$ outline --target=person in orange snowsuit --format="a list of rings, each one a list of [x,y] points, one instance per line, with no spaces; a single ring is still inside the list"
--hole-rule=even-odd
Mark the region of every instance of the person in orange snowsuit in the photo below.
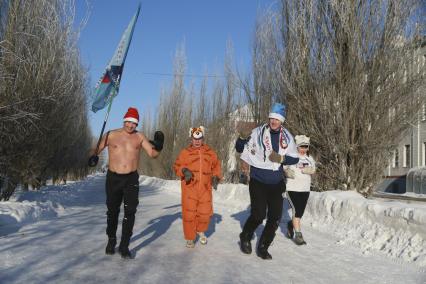
[[[216,190],[218,182],[222,179],[220,162],[217,155],[208,145],[204,144],[205,129],[201,125],[200,127],[190,129],[189,134],[191,138],[191,144],[180,152],[173,167],[176,174],[181,180],[182,215],[184,235],[186,241],[186,245],[189,249],[194,247],[197,233],[201,244],[207,244],[207,238],[204,233],[208,228],[211,216],[213,215],[212,196],[212,185]]]

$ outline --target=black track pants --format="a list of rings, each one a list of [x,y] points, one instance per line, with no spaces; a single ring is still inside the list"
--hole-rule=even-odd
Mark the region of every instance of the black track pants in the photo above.
[[[257,227],[261,224],[267,216],[267,221],[261,237],[267,241],[272,242],[279,224],[281,218],[283,207],[283,199],[282,194],[285,190],[285,185],[284,181],[274,185],[266,184],[260,182],[254,179],[250,179],[249,187],[251,206],[251,214],[247,220],[243,228],[243,232],[249,236],[252,236]]]
[[[108,170],[106,181],[106,204],[108,209],[107,214],[107,226],[106,233],[109,238],[115,238],[117,229],[120,207],[123,200],[124,202],[124,215],[122,227],[122,236],[121,240],[127,246],[132,235],[135,218],[136,209],[139,202],[138,198],[139,192],[139,175],[137,171],[126,174],[119,174],[109,171]]]

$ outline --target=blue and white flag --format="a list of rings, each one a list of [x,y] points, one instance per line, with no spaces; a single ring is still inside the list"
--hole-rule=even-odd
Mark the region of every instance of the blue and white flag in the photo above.
[[[96,86],[94,91],[94,95],[95,99],[92,105],[92,111],[95,112],[102,109],[113,100],[116,95],[118,94],[120,82],[124,66],[125,61],[127,54],[131,41],[136,22],[140,11],[140,4],[138,9],[135,15],[134,15],[127,28],[124,32],[117,48],[112,58],[102,76]]]

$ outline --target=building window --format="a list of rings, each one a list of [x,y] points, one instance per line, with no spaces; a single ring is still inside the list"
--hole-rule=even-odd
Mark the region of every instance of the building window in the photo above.
[[[411,152],[410,145],[405,145],[404,148],[403,165],[403,167],[411,167]]]
[[[397,149],[395,149],[393,153],[393,160],[392,164],[393,168],[398,168],[399,166],[399,150]]]

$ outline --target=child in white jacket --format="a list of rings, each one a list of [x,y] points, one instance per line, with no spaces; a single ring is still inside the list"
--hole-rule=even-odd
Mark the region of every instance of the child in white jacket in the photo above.
[[[300,221],[303,215],[309,197],[311,184],[311,177],[315,172],[315,161],[308,153],[310,142],[310,138],[304,135],[297,135],[295,138],[299,160],[297,164],[285,167],[285,170],[287,178],[286,189],[287,187],[287,197],[292,208],[292,220],[288,222],[287,229],[288,227],[287,235],[291,240],[292,238],[297,245],[301,245],[306,244],[303,238],[300,227]]]

